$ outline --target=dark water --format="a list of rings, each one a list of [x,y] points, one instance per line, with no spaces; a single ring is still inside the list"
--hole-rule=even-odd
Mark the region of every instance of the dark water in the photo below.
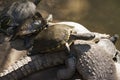
[[[55,21],[73,21],[78,22],[85,26],[92,31],[97,32],[103,33],[107,33],[112,35],[117,33],[118,34],[120,35],[120,26],[119,28],[120,22],[120,17],[119,19],[120,13],[120,0],[42,0],[38,7],[38,8],[41,12],[44,17],[46,17],[49,13],[53,14],[54,20]],[[14,0],[0,0],[0,7],[3,6],[3,3],[7,5],[13,1],[16,1]],[[119,40],[116,45],[120,50],[120,40]]]

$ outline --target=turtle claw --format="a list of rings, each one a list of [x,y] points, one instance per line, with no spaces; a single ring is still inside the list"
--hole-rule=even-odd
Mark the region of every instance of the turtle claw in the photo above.
[[[70,48],[68,43],[65,43],[65,47],[66,47],[68,53],[70,53]]]
[[[96,37],[95,36],[93,33],[80,33],[78,34],[72,34],[72,36],[76,39],[87,40],[91,40]]]

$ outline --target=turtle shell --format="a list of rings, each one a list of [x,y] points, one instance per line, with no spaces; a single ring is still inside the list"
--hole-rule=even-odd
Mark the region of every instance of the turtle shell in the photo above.
[[[20,27],[18,32],[17,35],[22,36],[31,34],[42,30],[45,28],[46,28],[46,24],[47,24],[45,20],[44,20],[39,12],[36,12],[34,16],[31,18],[31,17],[25,20]]]
[[[76,33],[72,31],[73,29],[72,30],[73,27],[66,25],[62,24],[58,24],[56,25],[49,26],[47,29],[45,29],[38,33],[39,34],[35,37],[32,51],[31,53],[44,53],[48,52],[61,50],[64,49],[66,41],[68,43],[70,43],[73,41],[71,40],[70,39],[70,34],[72,33]]]
[[[16,34],[20,36],[21,36],[30,34],[35,32],[36,30],[33,25],[33,21],[34,23],[33,19],[29,19],[25,20],[25,21],[21,26],[18,33]]]

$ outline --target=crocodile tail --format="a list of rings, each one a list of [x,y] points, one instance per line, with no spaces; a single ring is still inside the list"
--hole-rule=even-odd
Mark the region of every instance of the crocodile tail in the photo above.
[[[56,52],[55,54],[50,54],[40,55],[30,56],[26,56],[18,61],[11,66],[7,68],[9,69],[4,70],[1,74],[0,72],[0,80],[19,80],[23,79],[23,78],[28,76],[29,75],[33,73],[44,69],[47,68],[59,65],[64,63],[64,61],[66,58],[66,54],[62,53],[59,53],[59,56]]]

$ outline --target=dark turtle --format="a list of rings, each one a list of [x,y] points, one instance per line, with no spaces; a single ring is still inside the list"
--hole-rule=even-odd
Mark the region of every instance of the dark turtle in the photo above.
[[[31,18],[26,19],[22,25],[20,26],[16,35],[19,36],[24,36],[29,35],[33,33],[35,33],[42,30],[46,27],[47,23],[45,19],[43,19],[42,14],[41,16],[40,12],[37,11],[33,17]]]
[[[24,22],[25,23],[23,23],[17,28],[16,32],[17,33],[13,35],[11,39],[11,40],[15,40],[16,38],[20,38],[24,39],[24,48],[29,49],[31,46],[31,39],[30,41],[31,37],[34,37],[35,35],[36,34],[40,31],[47,27],[47,23],[45,19],[43,19],[42,15],[37,11],[33,17],[31,18],[26,19]]]
[[[74,27],[75,26],[70,26],[62,24],[57,24],[55,25],[49,26],[48,28],[43,30],[37,34],[37,35],[34,39],[34,41],[33,48],[31,53],[33,54],[38,53],[44,53],[48,52],[61,50],[65,49],[65,45],[69,44],[67,45],[70,46],[73,41],[77,39],[88,40],[90,40],[94,38],[95,37],[94,34],[90,33],[80,33],[78,34],[74,29],[73,31]]]

